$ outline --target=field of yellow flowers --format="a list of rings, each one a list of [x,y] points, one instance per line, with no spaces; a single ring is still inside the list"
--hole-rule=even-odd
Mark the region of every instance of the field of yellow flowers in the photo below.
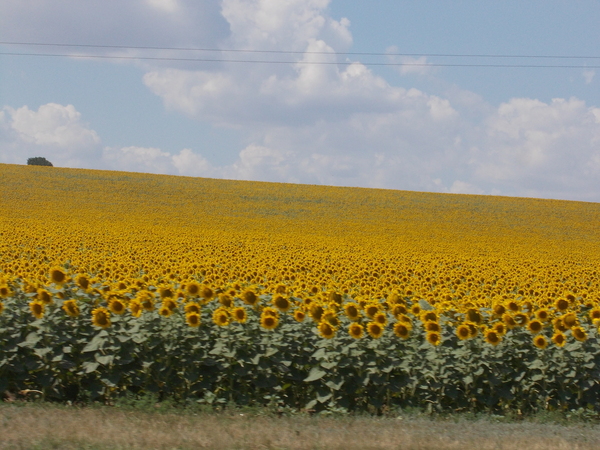
[[[273,405],[312,409],[376,410],[406,406],[443,410],[600,408],[600,204],[577,202],[221,180],[0,164],[0,392],[39,391],[48,399],[71,400],[110,399],[121,395],[155,393],[161,397],[212,404]]]

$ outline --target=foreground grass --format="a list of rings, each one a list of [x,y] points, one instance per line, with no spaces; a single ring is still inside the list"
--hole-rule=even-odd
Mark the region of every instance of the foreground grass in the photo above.
[[[311,416],[305,415],[279,416],[263,411],[231,411],[215,413],[130,407],[70,407],[53,405],[15,402],[0,404],[0,449],[194,449],[198,448],[221,449],[466,449],[597,449],[600,442],[600,427],[598,423],[558,416],[538,416],[525,420],[514,420],[492,416],[472,417],[460,415],[433,418],[412,414],[381,418],[362,416]]]

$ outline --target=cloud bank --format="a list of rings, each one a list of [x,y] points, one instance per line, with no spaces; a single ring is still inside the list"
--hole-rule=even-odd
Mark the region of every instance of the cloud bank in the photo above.
[[[119,6],[126,17],[136,15],[151,21],[164,16],[162,32],[173,45],[197,45],[208,41],[222,49],[293,50],[292,64],[254,64],[218,63],[201,70],[179,65],[146,65],[142,81],[149,90],[162,99],[165,108],[226,130],[234,129],[245,138],[234,163],[217,167],[190,147],[173,154],[155,147],[105,147],[91,125],[85,123],[73,105],[46,104],[33,111],[25,106],[15,109],[5,106],[0,115],[0,162],[23,162],[22,152],[45,156],[57,165],[223,178],[389,188],[441,192],[508,195],[600,201],[600,109],[575,98],[558,98],[546,103],[530,98],[513,98],[495,107],[467,90],[456,89],[444,97],[406,86],[394,86],[357,60],[350,61],[330,53],[347,51],[353,43],[348,19],[328,16],[328,0],[232,0],[195,2],[179,0],[147,0]],[[398,68],[400,75],[435,77],[438,73],[426,64],[425,59],[415,59]],[[134,24],[121,41],[153,42],[147,31]],[[100,40],[111,21],[102,15],[106,8],[95,11],[101,19],[89,24]],[[58,17],[74,33],[84,33],[85,23]],[[205,23],[215,24],[194,34],[190,32]],[[14,2],[9,2],[17,12],[23,10]],[[593,82],[593,74],[586,74],[586,82]],[[39,1],[41,5],[50,8],[50,2]]]

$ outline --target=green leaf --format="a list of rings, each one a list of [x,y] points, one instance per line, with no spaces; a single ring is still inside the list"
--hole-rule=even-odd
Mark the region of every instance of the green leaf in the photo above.
[[[95,357],[96,361],[100,364],[104,365],[108,365],[112,363],[114,360],[114,355],[100,355],[96,354]]]
[[[311,370],[309,374],[303,381],[305,382],[309,382],[318,380],[322,378],[327,372],[323,370],[320,367],[316,366],[311,369]]]
[[[96,371],[100,363],[87,361],[82,364],[82,367],[85,373],[90,373]]]

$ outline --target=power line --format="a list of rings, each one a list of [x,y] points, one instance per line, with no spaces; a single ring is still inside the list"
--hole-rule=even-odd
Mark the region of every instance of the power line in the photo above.
[[[371,56],[401,56],[450,57],[479,58],[524,58],[533,59],[537,58],[544,59],[600,59],[600,56],[596,56],[582,55],[578,56],[570,55],[526,55],[492,54],[460,54],[438,53],[389,53],[367,52],[303,51],[269,50],[241,49],[226,49],[181,47],[141,46],[109,45],[81,44],[56,43],[22,42],[0,41],[0,45],[40,46],[53,47],[68,47],[118,49],[145,50],[195,51],[202,52],[245,53],[290,54],[315,54],[340,55]]]
[[[249,64],[289,64],[312,65],[350,65],[355,62],[350,61],[341,62],[325,61],[288,61],[266,60],[241,60],[210,58],[185,58],[163,57],[125,56],[107,55],[77,54],[24,53],[6,52],[0,52],[0,55],[11,56],[59,57],[94,59],[142,60],[165,61],[194,62],[244,63]],[[361,62],[361,64],[367,66],[401,66],[408,67],[412,66],[419,67],[480,67],[503,68],[566,68],[589,69],[600,69],[600,65],[574,65],[522,64],[487,64],[482,63],[478,64],[440,63],[421,63],[415,62],[395,63]]]

